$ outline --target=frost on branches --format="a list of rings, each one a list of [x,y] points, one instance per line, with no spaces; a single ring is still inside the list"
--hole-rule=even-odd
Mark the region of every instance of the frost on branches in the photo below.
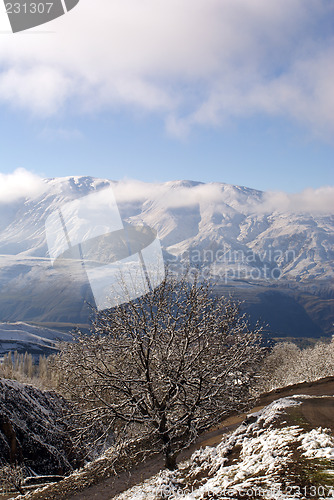
[[[136,300],[96,314],[90,334],[77,333],[76,342],[64,344],[57,362],[65,381],[64,389],[75,404],[82,421],[80,434],[88,433],[92,423],[99,421],[114,438],[116,444],[131,438],[140,438],[147,450],[163,451],[167,468],[174,470],[178,453],[192,443],[198,435],[220,421],[230,412],[244,410],[250,402],[251,389],[263,354],[260,327],[250,328],[245,317],[240,313],[239,306],[231,300],[215,296],[211,285],[194,280],[190,283],[186,277],[180,280],[167,276],[159,288]]]
[[[334,335],[331,340],[329,338],[327,342],[319,342],[311,347],[301,349],[296,345],[290,342],[277,343],[270,354],[265,358],[262,371],[259,378],[258,391],[263,392],[270,391],[277,388],[305,382],[312,382],[322,378],[334,376]]]

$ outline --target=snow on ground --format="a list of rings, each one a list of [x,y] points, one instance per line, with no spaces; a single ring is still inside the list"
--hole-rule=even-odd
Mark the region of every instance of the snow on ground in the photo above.
[[[61,331],[22,322],[8,323],[0,322],[0,341],[15,341],[36,343],[53,344],[58,341],[69,341],[72,339],[70,334],[66,334]]]
[[[304,451],[303,455],[309,458],[325,458],[329,459],[334,460],[334,439],[329,433],[329,429],[323,429],[320,427],[316,429],[313,429],[302,437],[300,449]]]
[[[307,432],[297,425],[289,425],[284,421],[285,413],[289,408],[301,405],[303,396],[279,399],[259,412],[251,414],[240,427],[224,439],[216,448],[210,447],[196,451],[189,460],[180,465],[178,470],[174,472],[164,470],[152,478],[117,496],[117,500],[156,500],[167,499],[200,500],[206,498],[225,500],[233,498],[250,498],[277,499],[307,498],[300,487],[295,486],[291,477],[286,474],[296,460],[296,452],[306,460],[319,458],[334,459],[334,441],[328,429],[317,428]],[[317,498],[334,498],[334,489],[325,490],[326,495]]]

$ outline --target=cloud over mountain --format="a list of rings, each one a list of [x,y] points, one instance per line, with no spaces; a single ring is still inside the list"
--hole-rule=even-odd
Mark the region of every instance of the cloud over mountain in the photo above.
[[[231,185],[219,183],[205,183],[190,181],[172,181],[164,183],[148,183],[133,179],[124,179],[113,184],[113,189],[118,202],[125,204],[135,202],[144,203],[148,200],[153,201],[162,207],[176,208],[189,207],[199,204],[219,205],[231,198],[232,205],[240,201],[240,206],[245,214],[278,212],[285,213],[291,212],[320,213],[334,213],[334,186],[325,186],[317,189],[311,188],[306,189],[299,193],[288,193],[281,191],[271,191],[263,192],[235,186],[232,191]],[[12,173],[6,174],[0,173],[0,204],[10,203],[21,198],[34,198],[47,189],[45,182],[41,177],[23,168],[18,168]],[[247,191],[252,192],[252,196],[245,196]],[[238,198],[238,188],[240,193]]]
[[[22,198],[34,197],[42,193],[46,188],[45,184],[41,178],[34,174],[22,168],[18,168],[12,173],[6,174],[0,173],[0,204],[4,204],[12,202]]]
[[[225,202],[230,197],[233,206],[238,200],[238,192],[236,187],[232,191],[231,186],[220,183],[197,183],[190,181],[179,181],[164,183],[148,183],[127,179],[115,184],[114,191],[118,201],[124,202],[142,201],[155,199],[159,205],[170,208],[181,207],[189,207],[199,203],[213,205]],[[280,191],[272,191],[264,192],[252,190],[253,197],[246,197],[247,188],[240,187],[240,199],[244,213],[268,213],[277,211],[282,213],[293,212],[318,213],[334,213],[334,186],[325,186],[317,189],[309,188],[299,193],[288,193]],[[231,190],[230,195],[227,193]]]
[[[299,193],[290,194],[282,192],[266,192],[265,194],[263,203],[260,205],[259,210],[265,212],[277,211],[282,212],[330,213],[334,213],[334,186],[325,186],[317,189],[309,188]]]

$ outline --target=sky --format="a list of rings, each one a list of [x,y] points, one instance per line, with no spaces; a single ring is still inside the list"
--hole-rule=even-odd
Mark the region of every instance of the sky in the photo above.
[[[0,184],[20,178],[21,185],[31,176],[44,177],[83,175],[113,179],[136,179],[147,182],[160,182],[177,179],[188,179],[206,182],[223,182],[265,190],[298,193],[333,185],[334,155],[334,2],[329,0],[81,0],[77,6],[65,15],[42,26],[19,33],[12,34],[4,5],[0,6]]]

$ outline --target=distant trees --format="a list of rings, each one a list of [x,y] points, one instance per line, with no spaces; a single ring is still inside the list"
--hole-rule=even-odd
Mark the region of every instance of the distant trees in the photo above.
[[[113,432],[116,443],[132,437],[148,442],[151,449],[158,449],[164,453],[166,466],[170,469],[175,468],[178,453],[193,442],[199,433],[218,423],[228,413],[245,409],[249,403],[250,395],[263,354],[261,343],[261,329],[257,326],[251,329],[235,302],[214,295],[212,287],[207,283],[201,283],[196,279],[190,284],[185,276],[179,281],[167,276],[161,285],[150,293],[136,300],[107,311],[97,313],[90,334],[77,333],[76,342],[63,344],[60,354],[56,359],[56,365],[62,373],[65,393],[77,407],[77,415],[82,418],[81,433],[88,432],[93,423],[102,422]]]
[[[37,363],[31,354],[26,352],[24,353],[19,353],[15,351],[5,354],[2,363],[0,363],[0,377],[17,380],[21,382],[32,382],[39,386],[44,386],[48,388],[57,386],[57,375],[51,366],[53,366],[52,357],[47,357],[43,355],[39,356]]]
[[[334,376],[334,336],[330,342],[318,342],[314,346],[303,349],[298,348],[298,346],[290,342],[285,342],[276,344],[271,353],[265,358],[259,381],[258,389],[262,391],[269,391],[273,389],[306,381],[307,382],[330,376]]]

